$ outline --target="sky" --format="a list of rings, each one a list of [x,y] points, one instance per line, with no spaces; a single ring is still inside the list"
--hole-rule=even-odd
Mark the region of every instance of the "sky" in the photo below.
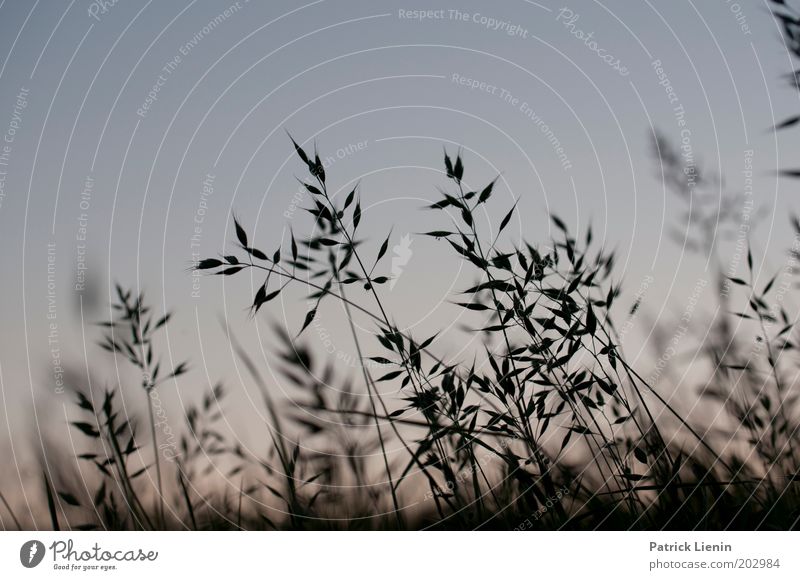
[[[278,393],[283,382],[273,362],[276,321],[298,329],[307,307],[295,294],[270,304],[254,321],[246,310],[260,281],[251,277],[196,278],[188,270],[192,262],[232,248],[234,214],[264,249],[288,243],[289,231],[310,232],[296,178],[304,174],[286,133],[324,158],[332,190],[343,196],[358,182],[372,252],[391,230],[390,258],[382,266],[397,279],[383,294],[399,325],[426,336],[442,326],[448,330],[442,354],[467,357],[469,346],[462,312],[450,303],[453,293],[474,281],[445,246],[419,233],[442,228],[442,214],[422,211],[446,184],[442,150],[462,151],[468,187],[477,188],[500,176],[483,225],[488,229],[517,201],[519,210],[507,232],[510,241],[546,242],[553,212],[581,233],[592,222],[596,237],[618,253],[617,279],[625,281],[627,303],[644,294],[642,312],[625,337],[630,357],[647,372],[655,362],[648,338],[659,323],[673,324],[692,302],[714,303],[713,288],[697,290],[699,281],[711,280],[707,262],[671,239],[668,229],[681,223],[683,206],[665,187],[652,154],[652,135],[658,130],[721,182],[711,194],[748,192],[764,218],[749,238],[766,277],[784,265],[782,249],[791,245],[788,215],[798,207],[795,182],[778,179],[775,169],[793,165],[798,138],[769,128],[800,110],[797,94],[780,78],[793,67],[765,2],[663,0],[553,3],[528,1],[429,3],[319,1],[306,4],[286,2],[5,1],[0,4],[0,237],[4,291],[0,306],[1,430],[20,442],[46,425],[65,425],[70,394],[60,388],[61,372],[91,370],[98,388],[130,380],[130,371],[99,349],[96,323],[108,319],[115,283],[144,291],[157,311],[176,311],[160,346],[170,362],[192,358],[192,370],[177,384],[165,385],[160,396],[178,424],[182,406],[199,398],[208,385],[223,379],[231,394],[230,428],[245,441],[259,431],[263,412],[240,362],[233,356],[220,320],[226,322],[263,368]],[[332,304],[305,335],[315,352],[327,353],[341,376],[355,375],[354,351],[341,310]],[[373,330],[366,321],[357,320],[365,334]]]

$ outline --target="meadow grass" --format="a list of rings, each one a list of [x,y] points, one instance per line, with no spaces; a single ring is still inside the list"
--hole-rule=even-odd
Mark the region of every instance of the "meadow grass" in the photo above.
[[[477,281],[451,297],[473,328],[470,338],[479,345],[472,360],[450,360],[441,333],[418,337],[399,326],[384,297],[390,278],[380,273],[393,237],[390,232],[372,247],[362,234],[362,193],[357,186],[339,200],[329,193],[329,178],[319,156],[292,140],[309,198],[314,233],[296,238],[293,231],[283,247],[263,250],[236,218],[233,250],[193,263],[193,269],[215,276],[248,275],[260,282],[248,301],[253,316],[262,316],[290,286],[311,307],[294,328],[276,327],[281,346],[270,355],[297,392],[291,405],[275,403],[271,387],[245,348],[226,327],[228,340],[261,396],[265,413],[263,456],[247,451],[221,428],[227,391],[217,384],[185,414],[185,426],[168,436],[156,429],[158,387],[186,373],[190,363],[168,364],[159,356],[158,335],[169,324],[170,314],[155,316],[143,297],[118,286],[114,320],[104,322],[99,345],[137,370],[147,410],[145,418],[120,405],[117,388],[94,393],[76,386],[74,428],[87,450],[53,471],[50,459],[41,479],[52,529],[794,529],[798,522],[798,416],[795,314],[787,311],[779,294],[794,286],[796,247],[790,248],[790,266],[767,280],[757,279],[748,247],[744,276],[724,271],[716,234],[738,220],[739,196],[719,200],[702,189],[711,180],[695,168],[690,189],[678,153],[658,134],[653,143],[665,183],[687,204],[685,244],[713,265],[713,290],[725,315],[713,326],[699,353],[711,369],[703,384],[700,403],[722,413],[715,426],[693,424],[626,358],[617,319],[633,316],[641,306],[640,296],[631,305],[615,272],[615,254],[594,237],[590,226],[578,237],[563,219],[551,215],[554,233],[547,241],[510,243],[504,235],[517,206],[505,207],[496,228],[485,228],[478,216],[494,199],[495,182],[468,189],[462,155],[444,152],[445,185],[427,210],[441,215],[441,229],[423,234],[445,245]],[[343,308],[358,360],[358,377],[336,377],[329,362],[307,346],[304,334],[329,304]],[[800,15],[783,2],[773,2],[789,51],[800,59]],[[3,494],[0,501],[15,527],[24,527]],[[780,123],[775,130],[791,129],[800,122],[800,115]],[[800,237],[800,220],[792,219],[795,235]],[[365,319],[373,326],[370,334],[360,329]],[[788,76],[797,89],[800,72]]]
[[[788,393],[790,363],[780,364],[779,353],[793,349],[790,313],[770,306],[775,278],[758,287],[752,273],[753,255],[747,254],[749,279],[720,277],[742,290],[747,309],[735,315],[753,323],[764,354],[738,364],[736,351],[719,356],[703,396],[720,404],[736,427],[729,440],[715,440],[707,430],[691,424],[627,361],[613,317],[622,289],[614,280],[614,254],[595,241],[590,227],[578,240],[564,221],[552,215],[555,235],[544,245],[502,243],[516,206],[509,208],[490,238],[478,226],[477,212],[493,201],[494,181],[472,192],[465,189],[463,158],[445,153],[444,166],[449,186],[427,210],[441,213],[445,228],[424,234],[448,246],[475,274],[476,284],[457,293],[452,301],[474,325],[480,356],[467,363],[438,356],[439,334],[415,337],[395,324],[381,295],[390,278],[379,274],[392,237],[386,236],[373,254],[361,238],[361,193],[356,187],[338,203],[328,192],[328,179],[320,159],[292,143],[306,171],[315,233],[271,251],[259,249],[238,220],[234,220],[235,249],[219,258],[201,259],[194,267],[210,275],[231,276],[246,272],[261,280],[249,304],[253,315],[263,315],[270,303],[291,286],[304,291],[310,308],[296,329],[276,328],[283,347],[273,355],[287,378],[298,386],[294,406],[313,412],[300,415],[276,404],[257,366],[232,334],[227,338],[260,391],[267,414],[267,453],[257,458],[218,430],[225,391],[217,384],[197,407],[189,408],[176,459],[164,464],[154,417],[153,395],[162,384],[187,372],[188,362],[164,371],[155,340],[171,315],[154,316],[143,298],[118,287],[115,319],[103,324],[101,346],[137,369],[146,399],[150,452],[139,445],[138,416],[116,406],[115,390],[106,390],[100,399],[76,389],[76,407],[85,416],[72,424],[92,448],[78,458],[97,470],[97,488],[90,493],[57,488],[44,476],[53,527],[124,529],[422,529],[653,529],[794,528],[797,518],[796,399]],[[339,377],[304,344],[304,333],[327,303],[343,305],[359,358],[360,385]],[[374,334],[357,330],[355,313],[372,321]],[[325,454],[301,445],[301,440],[325,442]],[[397,395],[386,396],[382,383],[395,384]]]

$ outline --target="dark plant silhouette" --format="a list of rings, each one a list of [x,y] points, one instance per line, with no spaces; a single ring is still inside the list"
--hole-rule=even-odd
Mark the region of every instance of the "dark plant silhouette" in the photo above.
[[[240,219],[234,219],[234,249],[191,265],[208,275],[233,276],[245,272],[258,284],[247,300],[252,316],[266,316],[272,302],[291,286],[304,293],[309,309],[293,328],[275,327],[280,346],[270,355],[296,389],[291,406],[277,404],[257,364],[226,326],[228,340],[259,391],[266,411],[265,448],[261,455],[232,442],[220,425],[225,390],[219,384],[209,388],[198,405],[185,410],[185,428],[173,437],[158,433],[157,389],[186,373],[188,362],[165,370],[158,353],[156,334],[169,323],[170,314],[155,317],[142,296],[118,287],[115,319],[105,323],[101,346],[137,369],[147,401],[147,432],[142,435],[136,411],[122,403],[123,385],[101,391],[76,387],[73,427],[87,448],[76,458],[94,472],[79,489],[45,471],[41,479],[53,529],[422,529],[794,529],[800,519],[798,429],[796,317],[786,309],[781,296],[795,288],[800,220],[794,219],[795,238],[786,267],[767,280],[758,279],[751,248],[747,247],[745,275],[729,273],[719,257],[719,237],[735,226],[742,197],[731,193],[719,204],[721,185],[692,164],[689,169],[664,136],[655,135],[654,147],[665,184],[687,203],[677,241],[703,256],[715,277],[724,316],[701,349],[712,369],[700,387],[702,403],[724,410],[723,419],[708,427],[690,423],[627,359],[615,319],[633,312],[622,305],[623,285],[615,276],[615,255],[593,237],[591,226],[579,238],[562,218],[552,215],[553,234],[538,243],[508,241],[506,231],[517,208],[511,203],[493,232],[481,227],[478,212],[494,202],[495,181],[473,190],[466,185],[462,154],[444,154],[445,187],[427,210],[437,212],[443,225],[425,235],[446,247],[474,273],[475,284],[458,290],[447,307],[467,318],[479,345],[469,359],[448,359],[441,334],[416,336],[396,321],[403,316],[388,309],[383,290],[391,278],[383,272],[392,233],[372,245],[362,234],[362,192],[358,186],[339,199],[319,155],[291,139],[303,171],[314,233],[290,237],[280,248],[261,249]],[[329,303],[342,307],[357,354],[358,377],[342,377],[305,342],[304,333]],[[782,0],[771,0],[789,51],[800,59],[800,14]],[[800,115],[777,124],[776,130],[796,126]],[[4,495],[0,497],[16,526],[22,527]],[[800,71],[789,74],[792,85],[800,89]],[[356,318],[370,320],[371,333],[356,324]],[[789,168],[782,174],[798,178],[800,171]]]

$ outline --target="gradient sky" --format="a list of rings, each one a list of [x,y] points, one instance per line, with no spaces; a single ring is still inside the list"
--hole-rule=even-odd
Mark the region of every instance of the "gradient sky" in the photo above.
[[[0,2],[0,133],[13,135],[0,205],[1,267],[5,280],[0,309],[0,383],[5,411],[0,417],[3,431],[28,436],[35,402],[45,420],[63,424],[67,396],[54,391],[52,325],[55,321],[58,355],[65,368],[92,368],[103,385],[116,383],[118,375],[108,355],[95,346],[95,322],[106,319],[114,281],[146,291],[158,310],[178,311],[162,346],[175,362],[192,357],[194,370],[178,385],[165,385],[161,397],[172,410],[197,399],[207,384],[225,378],[237,416],[252,419],[262,412],[247,399],[253,392],[230,352],[218,319],[224,317],[265,368],[275,343],[269,321],[285,319],[297,329],[307,307],[290,295],[252,322],[245,311],[258,279],[200,279],[197,297],[187,267],[195,255],[214,256],[230,245],[233,211],[262,248],[273,250],[293,230],[308,232],[309,221],[291,206],[301,168],[284,131],[331,159],[327,175],[338,192],[360,180],[367,232],[379,240],[393,227],[392,247],[408,234],[406,245],[390,252],[411,254],[386,299],[401,325],[426,336],[442,325],[451,327],[446,355],[467,346],[448,293],[473,281],[445,247],[417,233],[442,228],[444,215],[421,211],[445,184],[441,150],[463,148],[468,185],[476,188],[501,175],[487,220],[494,222],[519,198],[519,217],[509,229],[511,239],[547,240],[550,210],[578,229],[592,221],[597,236],[618,250],[619,278],[626,279],[627,303],[650,275],[642,315],[628,335],[630,353],[647,371],[646,338],[656,321],[673,321],[683,310],[706,264],[674,243],[665,233],[682,209],[660,182],[649,146],[654,128],[676,141],[682,138],[673,107],[683,105],[692,153],[708,172],[723,176],[727,191],[742,191],[747,151],[752,150],[755,204],[767,214],[751,242],[769,275],[783,265],[780,249],[791,245],[787,214],[798,207],[795,183],[776,179],[775,168],[795,165],[796,135],[770,133],[770,126],[800,110],[797,95],[779,78],[792,67],[765,2],[647,0],[643,2],[574,0],[564,4],[528,1],[431,3],[319,1],[304,5],[288,2],[152,2],[120,0],[103,8],[86,0],[59,1]],[[339,373],[352,375],[352,344],[333,305],[307,337],[316,348],[328,349],[319,332],[330,334]],[[48,302],[48,244],[52,244],[56,278],[53,311]],[[85,233],[86,291],[74,292]],[[672,104],[652,62],[660,61],[678,100]],[[243,419],[235,430],[243,439],[260,428]],[[190,240],[201,208],[203,221],[196,248]],[[213,175],[213,194],[201,195],[208,175]],[[577,36],[591,33],[599,54]],[[432,10],[431,18],[415,19],[413,10]],[[89,198],[81,197],[88,177],[94,183]],[[142,110],[155,85],[158,97]],[[564,149],[560,160],[551,138]]]

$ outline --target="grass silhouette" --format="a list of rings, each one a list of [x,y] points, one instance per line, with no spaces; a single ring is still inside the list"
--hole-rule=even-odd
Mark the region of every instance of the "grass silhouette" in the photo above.
[[[466,361],[443,357],[440,333],[418,337],[398,326],[384,299],[390,277],[380,274],[392,240],[391,232],[372,247],[362,236],[362,194],[357,186],[341,200],[329,194],[329,177],[319,156],[291,139],[311,202],[312,235],[291,237],[287,248],[263,249],[236,218],[234,249],[192,265],[207,275],[234,276],[244,273],[263,281],[247,300],[253,315],[262,315],[287,288],[301,289],[310,308],[294,328],[276,327],[281,346],[271,355],[297,391],[291,405],[279,405],[246,348],[228,330],[228,340],[259,390],[266,413],[267,451],[258,457],[230,440],[220,426],[226,390],[215,384],[198,406],[189,408],[175,446],[156,430],[158,385],[187,372],[188,362],[166,368],[158,354],[157,334],[169,324],[170,315],[155,316],[143,297],[117,287],[116,318],[103,324],[100,346],[137,368],[148,404],[144,420],[119,405],[117,390],[105,390],[100,397],[76,388],[75,405],[82,418],[71,423],[88,449],[76,458],[97,472],[81,490],[69,487],[67,474],[42,473],[52,529],[795,529],[800,519],[796,375],[794,319],[779,299],[795,266],[762,282],[755,276],[752,251],[747,250],[745,277],[727,275],[718,252],[717,231],[736,222],[740,197],[728,196],[722,204],[701,189],[712,180],[696,169],[689,189],[680,156],[660,134],[653,141],[663,178],[679,199],[687,200],[688,235],[681,242],[711,262],[724,319],[716,323],[700,354],[713,369],[701,392],[701,402],[724,413],[725,432],[690,422],[626,358],[616,318],[632,314],[640,305],[621,309],[622,286],[615,278],[615,254],[593,238],[591,227],[579,238],[562,218],[551,216],[555,232],[547,241],[510,243],[503,237],[517,206],[506,207],[495,231],[483,231],[477,216],[493,199],[494,181],[469,191],[461,154],[444,153],[445,186],[440,199],[426,209],[441,215],[441,229],[425,233],[450,249],[479,282],[451,297],[473,326],[480,356]],[[304,343],[304,333],[330,303],[342,307],[358,358],[358,382],[340,377]],[[800,15],[782,1],[772,1],[789,50],[800,59]],[[752,329],[755,347],[732,329],[742,321]],[[17,528],[23,527],[3,494],[0,500]],[[790,129],[800,122],[800,115],[777,124],[776,130]],[[370,320],[373,334],[359,330],[355,318]],[[301,439],[318,441],[316,453],[301,445]],[[800,72],[793,71],[788,80],[798,89]],[[800,219],[791,221],[800,239]]]
[[[103,347],[138,368],[147,400],[152,464],[133,466],[146,451],[139,447],[136,416],[117,408],[114,390],[105,391],[100,405],[78,390],[76,404],[87,417],[72,424],[95,448],[79,457],[97,468],[100,484],[89,497],[47,486],[53,527],[125,529],[491,528],[504,529],[792,529],[798,519],[795,403],[777,354],[793,347],[789,314],[769,306],[775,278],[758,289],[752,275],[752,256],[748,254],[750,279],[730,278],[745,294],[747,309],[737,315],[756,324],[764,345],[762,361],[739,364],[720,360],[705,396],[718,401],[738,426],[730,441],[718,441],[684,419],[626,359],[612,311],[622,289],[613,281],[615,255],[596,244],[590,227],[579,241],[562,219],[552,215],[555,233],[544,247],[526,243],[506,248],[501,240],[516,207],[508,208],[495,234],[480,232],[475,213],[492,202],[493,182],[476,191],[465,190],[463,158],[445,153],[444,164],[450,187],[428,209],[445,216],[446,229],[428,232],[475,272],[479,283],[458,293],[452,303],[467,311],[482,345],[482,358],[465,363],[437,356],[438,335],[416,338],[393,323],[380,294],[390,278],[375,274],[390,245],[390,235],[372,252],[360,237],[361,193],[355,188],[339,203],[328,194],[328,179],[320,159],[292,143],[309,176],[302,183],[311,195],[314,234],[272,251],[260,250],[239,221],[234,219],[235,251],[222,257],[199,260],[195,268],[212,275],[233,276],[246,271],[264,278],[249,305],[254,316],[291,285],[304,289],[310,308],[296,330],[277,328],[283,346],[275,355],[287,377],[299,386],[295,404],[314,413],[297,417],[272,401],[268,384],[233,335],[228,339],[260,389],[268,416],[269,452],[256,458],[230,442],[213,425],[221,418],[222,386],[215,386],[199,407],[188,410],[179,459],[163,469],[151,396],[162,382],[185,373],[188,362],[163,372],[154,338],[171,316],[154,317],[142,297],[118,287],[117,319],[104,324]],[[303,343],[303,333],[330,301],[343,305],[358,354],[366,401],[348,385],[329,390],[336,379]],[[208,475],[223,464],[230,469],[216,485],[224,489],[240,473],[242,482],[234,498],[207,488]],[[327,442],[331,452],[314,454],[301,447],[300,436]],[[65,521],[57,502],[92,517],[78,525]],[[357,332],[355,312],[373,321],[374,336]],[[381,394],[380,383],[396,384],[397,396]],[[267,500],[250,501],[266,495],[280,502],[277,508],[266,510]],[[374,452],[380,457],[380,476],[366,457]],[[389,442],[403,450],[400,458],[387,452]],[[245,474],[260,473],[247,487]],[[152,468],[156,485],[145,483]],[[729,442],[742,439],[744,452]]]

